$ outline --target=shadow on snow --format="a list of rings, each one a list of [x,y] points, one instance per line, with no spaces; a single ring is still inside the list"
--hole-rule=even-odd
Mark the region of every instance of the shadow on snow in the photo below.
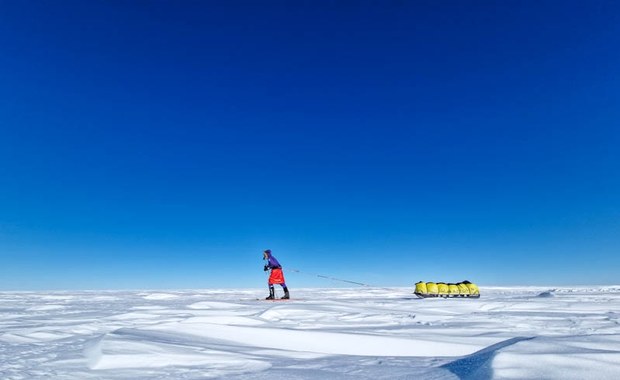
[[[491,362],[498,350],[522,341],[533,339],[535,337],[515,337],[492,345],[465,357],[446,364],[440,367],[448,370],[457,376],[461,380],[481,380],[492,379],[493,373],[491,365]]]

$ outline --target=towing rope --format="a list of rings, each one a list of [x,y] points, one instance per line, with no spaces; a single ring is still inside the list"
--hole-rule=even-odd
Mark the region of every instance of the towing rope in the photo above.
[[[343,279],[333,277],[319,274],[316,274],[303,272],[297,269],[287,269],[289,270],[297,273],[304,274],[330,280],[343,282],[362,286],[367,287],[374,287],[371,285],[359,282]]]

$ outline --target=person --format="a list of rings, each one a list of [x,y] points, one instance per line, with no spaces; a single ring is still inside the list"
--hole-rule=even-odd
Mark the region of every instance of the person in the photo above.
[[[281,299],[290,299],[289,291],[286,285],[282,269],[282,267],[276,258],[271,254],[271,250],[268,249],[263,252],[263,259],[268,261],[264,266],[264,271],[271,270],[270,275],[268,281],[269,291],[269,295],[265,300],[271,300],[275,299],[275,293],[274,284],[280,284],[284,291],[284,295]]]

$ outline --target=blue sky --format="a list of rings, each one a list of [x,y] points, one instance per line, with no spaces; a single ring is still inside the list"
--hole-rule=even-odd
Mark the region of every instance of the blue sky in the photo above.
[[[456,281],[467,279],[484,285],[541,284],[617,284],[620,271],[620,107],[620,4],[601,1],[472,1],[314,2],[166,1],[0,1],[0,290],[261,287],[266,283],[260,252],[269,247],[284,265],[290,287],[342,285],[313,276],[319,274],[382,286],[408,286],[419,280]]]

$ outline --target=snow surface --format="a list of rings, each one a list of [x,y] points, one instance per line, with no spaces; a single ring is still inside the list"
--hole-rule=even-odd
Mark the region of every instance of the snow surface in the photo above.
[[[418,299],[412,293],[412,288],[292,289],[293,300],[273,302],[258,300],[266,295],[266,290],[208,290],[156,292],[0,292],[0,380],[61,379],[275,379],[620,379],[620,286],[583,288],[481,287],[481,299]]]

